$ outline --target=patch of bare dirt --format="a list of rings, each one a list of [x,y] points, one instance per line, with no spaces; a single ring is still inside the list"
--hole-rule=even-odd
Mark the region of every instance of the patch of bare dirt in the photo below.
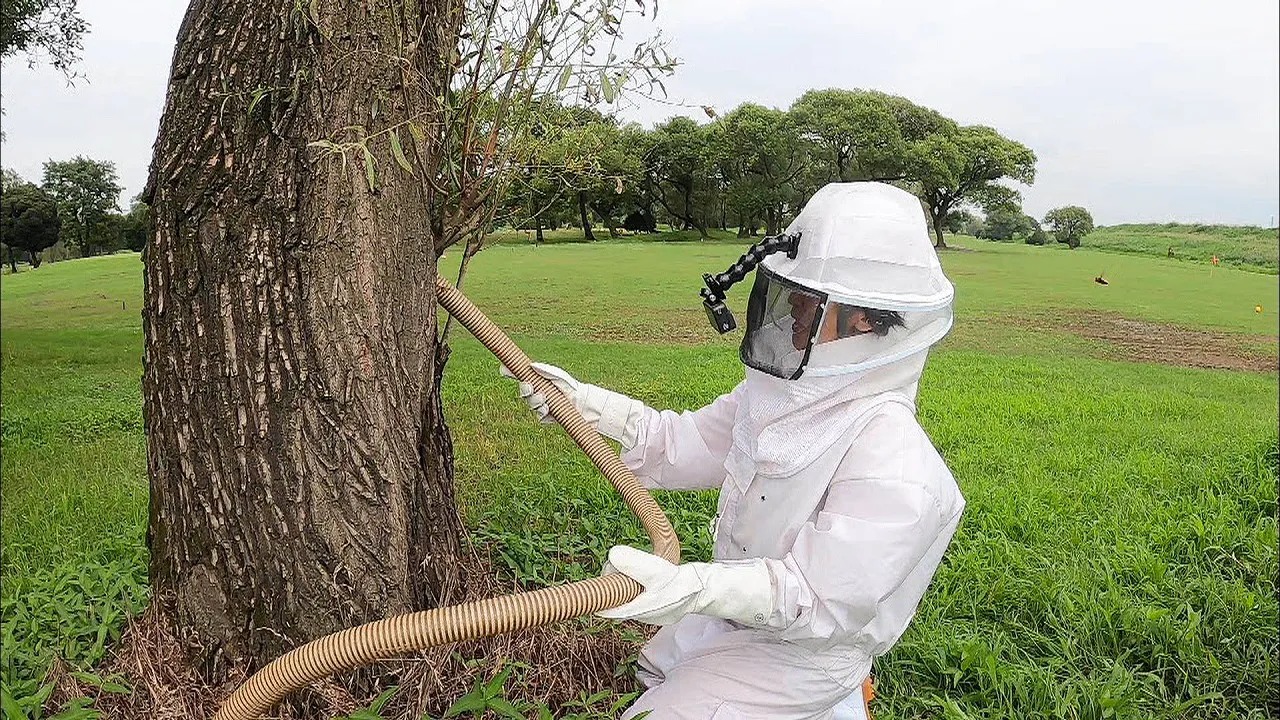
[[[439,718],[453,702],[506,668],[515,665],[518,670],[506,684],[508,698],[544,704],[554,710],[586,694],[604,690],[625,693],[638,689],[631,673],[619,671],[635,655],[648,632],[633,624],[623,626],[594,619],[576,619],[508,635],[431,648],[414,656],[385,662],[357,672],[364,678],[379,678],[377,686],[399,685],[399,691],[381,712],[382,717],[418,720],[425,712]],[[241,673],[216,686],[208,685],[187,661],[183,642],[169,631],[170,624],[153,605],[146,613],[131,622],[108,660],[92,670],[98,677],[131,687],[131,693],[107,692],[60,664],[49,676],[55,687],[46,707],[53,712],[75,698],[94,698],[93,707],[106,717],[127,720],[208,720],[246,677]],[[267,717],[273,720],[305,720],[346,715],[369,705],[378,693],[353,695],[349,675],[340,675],[297,692]],[[491,563],[476,558],[467,593],[469,600],[501,595],[516,590],[496,579]]]
[[[1238,370],[1275,373],[1280,365],[1276,350],[1278,340],[1276,336],[1236,334],[1127,318],[1118,314],[1093,311],[1074,311],[1057,316],[1039,315],[1027,320],[1026,325],[1040,329],[1070,332],[1078,336],[1106,342],[1122,359],[1185,367]],[[1267,346],[1271,352],[1259,350],[1256,346]]]

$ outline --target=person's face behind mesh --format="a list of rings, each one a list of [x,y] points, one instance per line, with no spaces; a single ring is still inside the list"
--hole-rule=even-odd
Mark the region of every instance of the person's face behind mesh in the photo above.
[[[903,326],[901,314],[892,311],[872,310],[856,306],[831,303],[828,311],[822,314],[820,327],[814,342],[818,344],[871,332],[881,336],[886,335],[891,328]],[[811,329],[819,313],[820,305],[817,299],[808,294],[793,292],[788,295],[793,322],[792,333],[792,345],[798,351],[804,350],[811,336]]]
[[[791,306],[791,316],[793,320],[792,341],[793,347],[798,351],[804,351],[812,334],[812,327],[819,310],[819,302],[817,298],[804,293],[793,292],[788,295],[788,300]]]

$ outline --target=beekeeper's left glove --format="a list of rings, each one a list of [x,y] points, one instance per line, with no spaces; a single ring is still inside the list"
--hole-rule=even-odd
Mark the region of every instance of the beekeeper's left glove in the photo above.
[[[531,366],[535,372],[550,381],[573,402],[586,422],[596,428],[599,433],[620,443],[624,450],[630,450],[635,444],[646,406],[640,401],[595,385],[579,381],[562,369],[553,365],[534,362]],[[549,405],[543,394],[535,391],[532,385],[521,381],[518,386],[519,394],[545,425],[557,422],[550,415]],[[500,375],[510,378],[516,377],[504,366],[500,366]]]
[[[612,570],[624,573],[644,586],[644,592],[635,599],[616,608],[598,612],[601,617],[618,620],[632,619],[656,625],[673,624],[686,614],[697,613],[736,621],[745,625],[760,627],[769,626],[772,618],[774,599],[771,575],[763,559],[706,563],[698,562],[675,565],[660,557],[628,546],[611,547],[605,572]]]

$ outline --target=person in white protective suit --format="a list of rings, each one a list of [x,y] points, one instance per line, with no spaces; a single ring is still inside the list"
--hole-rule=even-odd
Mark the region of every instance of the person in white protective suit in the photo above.
[[[915,418],[915,397],[928,349],[950,329],[953,289],[937,261],[919,200],[906,191],[880,183],[831,183],[816,193],[785,232],[800,236],[792,256],[771,253],[756,269],[741,354],[746,380],[704,408],[687,412],[657,411],[632,398],[575,380],[558,367],[536,364],[538,371],[567,393],[587,420],[623,446],[623,461],[648,488],[721,489],[714,529],[714,561],[674,564],[626,545],[611,548],[608,569],[625,573],[646,588],[634,601],[599,615],[663,626],[640,653],[638,678],[647,689],[624,717],[648,710],[650,720],[865,718],[861,689],[875,657],[889,651],[908,626],[961,518],[964,502],[953,477]],[[546,421],[546,400],[522,383],[521,394]]]

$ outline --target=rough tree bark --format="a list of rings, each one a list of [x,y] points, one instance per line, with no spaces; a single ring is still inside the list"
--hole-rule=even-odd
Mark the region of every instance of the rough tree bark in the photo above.
[[[181,27],[147,190],[154,226],[145,250],[143,409],[148,439],[150,575],[156,598],[184,635],[197,637],[195,662],[216,682],[234,665],[257,666],[298,644],[353,624],[446,602],[454,590],[462,529],[454,504],[450,442],[438,398],[445,351],[437,347],[434,283],[439,226],[429,188],[398,168],[385,135],[367,142],[376,165],[376,189],[370,188],[361,151],[347,160],[307,145],[346,128],[363,125],[371,135],[431,106],[458,30],[454,0],[399,1],[192,0]],[[404,130],[399,137],[414,164],[430,165],[432,153]]]

